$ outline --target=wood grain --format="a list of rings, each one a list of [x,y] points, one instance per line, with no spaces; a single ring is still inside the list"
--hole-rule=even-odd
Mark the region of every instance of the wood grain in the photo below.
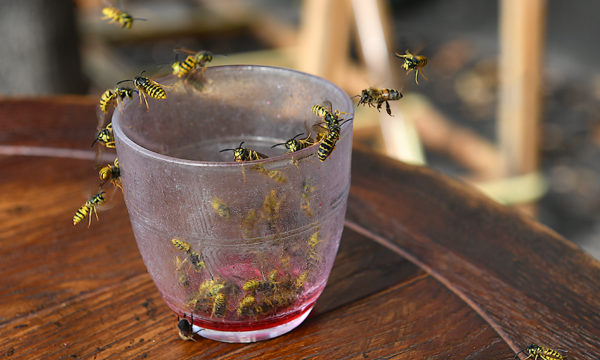
[[[82,97],[0,100],[0,145],[15,148],[68,149],[61,157],[1,155],[0,200],[0,289],[0,356],[11,359],[134,358],[292,358],[509,359],[530,342],[568,351],[572,359],[599,359],[600,264],[574,245],[544,227],[488,200],[476,191],[425,168],[410,166],[356,148],[353,157],[353,174],[346,227],[330,280],[312,315],[298,329],[277,339],[253,344],[226,344],[200,339],[196,343],[179,341],[175,328],[175,317],[160,297],[144,267],[136,247],[126,211],[118,191],[90,228],[72,225],[72,215],[98,187],[94,162],[88,146],[96,131],[95,99]],[[76,151],[85,151],[91,155],[83,158]]]
[[[532,342],[555,348],[568,350],[571,357],[579,359],[600,359],[600,263],[576,246],[545,227],[507,208],[493,202],[475,190],[427,169],[406,165],[359,150],[354,152],[352,186],[347,216],[349,226],[378,241],[427,270],[470,305],[516,350]]]
[[[254,358],[274,359],[281,358],[369,358],[392,357],[400,359],[426,358],[431,359],[445,359],[452,358],[471,359],[508,358],[513,354],[491,328],[458,298],[427,275],[422,274],[361,300],[317,316],[313,316],[291,333],[269,341],[250,344],[226,344],[200,338],[195,342],[183,342],[177,337],[175,328],[176,318],[160,298],[148,275],[142,275],[96,293],[90,294],[46,314],[5,326],[0,335],[11,340],[0,349],[3,354],[10,353],[10,359],[67,358],[89,359],[124,358],[181,359],[200,358],[207,359]]]

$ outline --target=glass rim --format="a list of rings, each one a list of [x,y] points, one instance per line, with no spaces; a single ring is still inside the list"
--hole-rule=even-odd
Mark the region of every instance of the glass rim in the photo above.
[[[289,161],[292,159],[298,160],[317,155],[316,151],[312,150],[318,147],[321,141],[310,146],[295,152],[286,152],[280,155],[270,157],[263,159],[239,162],[233,161],[205,161],[184,159],[159,153],[146,148],[137,143],[125,134],[120,125],[120,118],[123,113],[115,117],[117,113],[116,110],[111,118],[113,130],[116,134],[117,144],[122,140],[129,147],[143,156],[170,163],[188,166],[205,167],[240,167],[244,165],[260,164],[265,163],[281,163]],[[271,71],[294,74],[296,76],[312,78],[320,82],[328,83],[345,96],[344,100],[353,111],[351,121],[347,121],[353,128],[354,116],[354,105],[349,95],[334,83],[319,76],[288,68],[282,67],[262,65],[219,65],[207,67],[204,72],[225,71],[232,69],[252,71]],[[347,136],[348,132],[348,125],[342,127],[339,141]]]

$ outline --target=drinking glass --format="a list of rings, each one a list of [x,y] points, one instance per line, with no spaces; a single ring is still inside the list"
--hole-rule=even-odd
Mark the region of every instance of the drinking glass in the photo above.
[[[310,109],[316,104],[331,105],[332,111],[339,111],[340,119],[352,119],[354,106],[346,93],[333,84],[321,78],[289,69],[261,66],[215,66],[181,80],[171,77],[157,80],[168,91],[166,100],[148,98],[149,110],[135,99],[113,113],[112,120],[126,204],[138,247],[148,271],[164,300],[175,313],[193,323],[194,332],[204,337],[225,342],[250,342],[272,338],[292,330],[306,318],[326,284],[341,238],[350,183],[350,168],[352,137],[352,121],[344,122],[335,149],[324,162],[317,157],[319,142],[292,154],[283,145],[272,147],[298,135],[297,139],[316,138],[327,126]],[[233,149],[240,147],[252,149],[265,158],[255,161],[235,162]]]

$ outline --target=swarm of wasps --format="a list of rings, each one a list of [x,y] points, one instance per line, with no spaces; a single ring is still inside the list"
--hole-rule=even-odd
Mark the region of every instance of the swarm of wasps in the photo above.
[[[91,146],[98,143],[109,149],[115,149],[115,141],[111,122],[103,126],[104,119],[112,108],[119,108],[122,113],[126,100],[132,100],[134,93],[140,97],[140,105],[144,102],[148,112],[149,110],[148,97],[160,100],[166,99],[167,93],[163,85],[148,77],[144,76],[144,70],[138,76],[117,82],[115,87],[108,89],[101,94],[98,107],[102,115],[100,128]],[[212,54],[207,51],[192,52],[186,49],[175,49],[176,52],[185,52],[189,54],[186,59],[181,62],[177,61],[172,64],[172,73],[179,78],[187,78],[198,72],[202,73],[207,65],[212,59]],[[73,224],[76,225],[88,216],[88,228],[91,224],[92,212],[98,220],[97,207],[106,202],[105,191],[100,191],[89,198],[82,207],[77,210],[73,218]],[[102,8],[103,20],[109,20],[109,23],[116,23],[127,29],[131,28],[134,20],[146,20],[139,18],[135,18],[129,14],[113,6]],[[121,177],[121,169],[116,157],[114,163],[106,165],[99,170],[100,189],[108,182],[122,190]],[[132,82],[133,88],[119,85],[126,82]]]
[[[298,299],[308,278],[308,270],[295,275],[282,269],[273,269],[260,277],[252,277],[245,280],[216,277],[208,270],[209,266],[204,261],[202,266],[194,266],[202,257],[201,253],[194,250],[191,244],[181,239],[175,238],[171,240],[175,249],[185,254],[184,261],[176,255],[176,270],[180,285],[185,289],[187,296],[186,305],[190,312],[189,320],[185,313],[183,318],[178,318],[177,328],[180,336],[183,340],[194,340],[193,323],[193,314],[203,313],[206,318],[220,319],[229,318],[246,319],[269,315],[290,306]],[[197,287],[191,286],[198,283]],[[309,243],[314,241],[309,239]],[[189,280],[194,277],[194,281]]]
[[[304,133],[297,134],[283,143],[274,144],[271,148],[283,146],[288,150],[287,153],[293,153],[319,143],[317,154],[318,159],[323,162],[329,157],[335,148],[337,142],[340,138],[341,129],[343,124],[353,119],[341,119],[340,115],[345,113],[338,111],[332,111],[332,103],[326,100],[321,104],[312,105],[311,111],[321,120],[314,124],[313,129],[317,131],[314,140],[310,130],[305,137],[300,138]],[[244,142],[242,142],[235,148],[231,148],[220,150],[220,152],[229,151],[233,151],[233,160],[236,162],[254,161],[268,158],[268,156],[250,148],[243,147]],[[275,179],[276,176],[268,172],[264,172],[270,177]],[[260,166],[254,168],[262,172]]]
[[[310,270],[318,267],[321,261],[320,255],[323,244],[320,230],[316,229],[313,233],[301,242],[302,250],[282,256],[280,263],[267,273],[245,279],[225,279],[212,273],[209,260],[197,246],[180,238],[170,239],[175,253],[174,264],[178,285],[187,293],[188,314],[177,320],[178,333],[182,340],[194,340],[194,314],[201,313],[216,319],[230,318],[247,319],[274,313],[295,303],[302,294],[302,290],[310,279]],[[331,157],[342,134],[343,125],[354,119],[345,117],[346,113],[336,110],[330,102],[325,100],[320,104],[312,104],[311,111],[317,117],[312,119],[312,126],[306,125],[306,132],[291,132],[292,137],[281,143],[273,144],[271,148],[284,147],[287,153],[294,153],[312,146],[316,147],[317,158],[322,163]],[[222,221],[231,221],[237,217],[240,221],[242,236],[247,239],[256,234],[257,225],[278,234],[281,221],[280,210],[285,200],[285,195],[272,188],[265,196],[262,206],[240,215],[239,209],[233,209],[222,199],[215,196],[210,201],[210,207]],[[139,106],[145,105],[146,111],[150,111],[151,100],[166,100],[169,87],[149,77],[143,71],[138,75],[118,82],[100,95],[98,108],[106,119],[112,109],[123,112],[127,103],[134,100],[136,94],[139,98]],[[101,191],[90,197],[76,213],[73,219],[74,225],[88,217],[88,227],[91,223],[92,211],[97,218],[97,207],[106,201],[106,192],[101,188],[109,183],[122,190],[120,162],[116,159],[101,168],[98,173]],[[194,77],[201,77],[214,56],[210,51],[194,51],[178,47],[174,53],[185,55],[181,61],[177,58],[171,65],[171,72],[174,77],[185,82]],[[372,87],[361,91],[357,104],[375,108],[379,111],[385,106],[386,114],[392,115],[389,102],[401,99],[403,93],[394,89],[380,89]],[[142,20],[112,5],[102,9],[102,19],[120,26],[124,29],[131,29],[135,21]],[[266,159],[266,155],[244,145],[243,141],[236,146],[220,150],[221,152],[232,151],[234,162],[250,162]],[[310,184],[310,179],[304,179],[298,193],[302,212],[307,216],[314,216],[311,200],[316,187]],[[394,54],[403,60],[402,67],[408,72],[415,70],[415,82],[427,62],[427,58],[421,55],[414,55],[407,51],[404,55]],[[92,145],[99,145],[110,149],[116,146],[111,122],[102,121]],[[278,183],[284,183],[289,180],[281,171],[269,169],[260,163],[252,163],[248,167]],[[296,256],[305,257],[305,269],[292,271],[290,265],[290,255]],[[297,168],[298,163],[292,160]],[[244,166],[242,170],[245,179]]]

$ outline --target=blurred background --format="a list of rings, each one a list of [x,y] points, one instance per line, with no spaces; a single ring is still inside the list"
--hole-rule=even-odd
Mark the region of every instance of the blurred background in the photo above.
[[[319,75],[334,82],[352,96],[371,86],[398,89],[405,95],[401,100],[390,103],[393,116],[368,108],[358,107],[355,119],[355,142],[409,163],[422,164],[473,185],[500,202],[516,208],[574,241],[600,260],[600,62],[598,43],[600,2],[589,0],[423,0],[419,1],[397,0],[217,0],[121,0],[25,0],[0,2],[0,93],[3,97],[60,94],[86,94],[97,96],[120,80],[130,79],[144,70],[156,76],[168,74],[175,57],[174,48],[212,51],[216,56],[210,65],[235,64],[257,64],[283,66]],[[429,58],[417,85],[413,71],[407,74],[394,52],[404,54],[406,50]],[[136,18],[130,30],[102,19],[102,7],[115,6]]]

